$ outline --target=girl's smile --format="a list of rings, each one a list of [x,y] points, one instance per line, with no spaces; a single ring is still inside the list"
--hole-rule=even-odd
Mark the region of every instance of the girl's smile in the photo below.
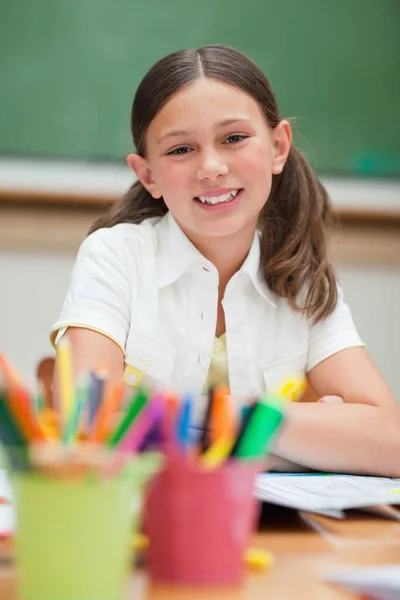
[[[242,197],[243,189],[234,188],[230,189],[224,189],[208,191],[202,195],[195,197],[194,200],[199,203],[200,207],[205,210],[216,212],[231,210],[235,207]]]

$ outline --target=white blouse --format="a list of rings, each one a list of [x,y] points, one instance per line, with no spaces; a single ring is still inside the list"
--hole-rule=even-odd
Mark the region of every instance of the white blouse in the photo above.
[[[218,292],[218,273],[213,264],[203,257],[184,234],[170,213],[159,219],[148,219],[139,225],[123,224],[99,230],[88,236],[81,245],[73,271],[68,292],[59,318],[52,328],[51,338],[54,345],[68,326],[79,326],[99,331],[116,342],[124,351],[126,367],[125,378],[133,385],[144,385],[178,391],[190,390],[201,395],[208,373],[215,340]],[[228,283],[222,302],[225,316],[230,392],[236,396],[259,396],[277,386],[285,377],[307,372],[324,359],[346,348],[363,345],[354,325],[349,308],[345,303],[340,288],[337,307],[328,318],[315,324],[291,308],[286,300],[274,295],[265,284],[259,265],[260,252],[259,236],[256,232],[249,254],[241,268]]]

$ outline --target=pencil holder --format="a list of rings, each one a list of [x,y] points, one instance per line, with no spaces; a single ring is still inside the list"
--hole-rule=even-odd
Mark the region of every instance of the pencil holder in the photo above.
[[[149,575],[152,581],[177,584],[208,585],[227,585],[239,583],[244,573],[243,555],[255,527],[258,514],[258,504],[253,492],[255,475],[262,469],[262,464],[232,460],[213,470],[205,470],[182,460],[171,460],[152,482],[148,489],[145,512],[145,527],[150,540],[148,560]]]
[[[17,517],[16,550],[19,569],[19,592],[21,600],[122,600],[124,593],[125,579],[131,563],[131,542],[142,505],[143,489],[150,476],[159,468],[160,456],[144,455],[135,457],[115,478],[101,479],[93,476],[78,481],[58,480],[33,472],[20,472],[13,475]]]

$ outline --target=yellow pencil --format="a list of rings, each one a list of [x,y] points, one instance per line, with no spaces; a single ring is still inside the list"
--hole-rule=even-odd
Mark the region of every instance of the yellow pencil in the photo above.
[[[74,390],[72,366],[71,353],[71,345],[68,337],[64,335],[58,344],[57,353],[58,386],[60,406],[63,424],[65,428],[70,421],[74,402]]]
[[[209,447],[207,451],[200,456],[200,464],[206,469],[211,469],[215,468],[219,466],[226,460],[230,453],[235,443],[236,437],[232,432],[230,435],[225,435],[221,437]]]

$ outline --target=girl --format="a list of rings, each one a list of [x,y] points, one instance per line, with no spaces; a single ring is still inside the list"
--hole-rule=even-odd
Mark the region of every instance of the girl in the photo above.
[[[125,197],[93,226],[92,230],[80,249],[60,318],[52,328],[52,341],[56,344],[67,329],[78,370],[86,371],[104,364],[114,380],[124,376],[130,385],[150,385],[177,390],[203,390],[215,383],[229,385],[232,396],[261,396],[292,372],[304,372],[322,402],[289,404],[287,423],[273,450],[280,458],[315,469],[400,476],[400,413],[393,395],[363,347],[339,288],[327,252],[326,229],[332,219],[327,193],[293,143],[289,121],[281,119],[273,93],[262,71],[244,55],[229,47],[216,45],[174,52],[156,63],[140,83],[133,103],[131,125],[136,151],[126,159],[138,178]]]

